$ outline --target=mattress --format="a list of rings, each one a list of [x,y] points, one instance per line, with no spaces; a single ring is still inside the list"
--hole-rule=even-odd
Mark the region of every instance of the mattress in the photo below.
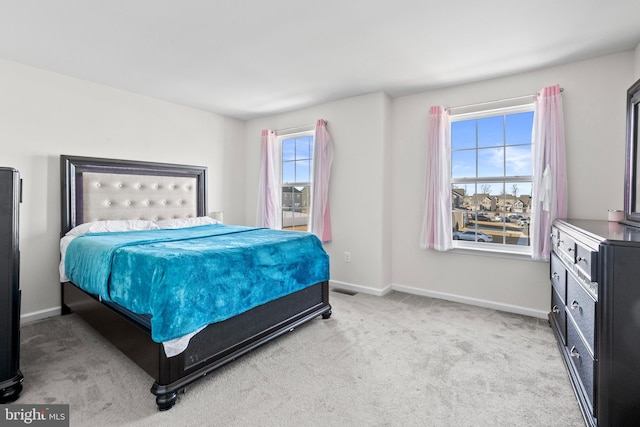
[[[329,279],[329,258],[317,237],[309,233],[217,224],[177,229],[150,230],[108,233],[90,233],[75,238],[65,246],[63,274],[78,287],[108,302],[114,303],[134,313],[149,316],[152,339],[157,342],[168,342],[194,333],[209,324],[224,320],[281,297]]]

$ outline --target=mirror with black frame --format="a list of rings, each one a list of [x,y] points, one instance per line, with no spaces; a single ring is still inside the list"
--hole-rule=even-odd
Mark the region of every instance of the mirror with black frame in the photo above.
[[[640,227],[640,175],[637,171],[640,164],[640,153],[638,149],[638,145],[640,138],[640,128],[638,125],[640,106],[640,79],[627,90],[627,130],[626,153],[625,194],[624,205],[625,203],[625,215],[624,224]]]

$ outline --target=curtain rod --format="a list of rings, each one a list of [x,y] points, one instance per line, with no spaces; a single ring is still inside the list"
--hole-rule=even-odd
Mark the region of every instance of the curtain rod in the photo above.
[[[315,123],[312,124],[304,125],[286,128],[281,129],[277,129],[273,132],[279,133],[284,132],[288,133],[292,133],[298,131],[305,131],[315,129],[316,125]],[[326,120],[324,121],[328,123]]]
[[[455,106],[449,107],[445,107],[446,110],[450,110],[464,108],[473,107],[491,104],[503,102],[514,101],[519,99],[523,99],[536,96],[540,93],[533,93],[535,94],[525,95],[514,97],[483,102],[464,105]],[[560,92],[564,92],[564,88],[560,88]]]

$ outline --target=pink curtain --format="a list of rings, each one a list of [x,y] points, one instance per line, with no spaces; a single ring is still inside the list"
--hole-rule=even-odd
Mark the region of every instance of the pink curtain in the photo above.
[[[531,220],[532,258],[536,260],[548,261],[550,252],[550,227],[553,220],[557,218],[565,218],[567,214],[566,170],[564,130],[561,89],[558,85],[545,88],[536,96],[533,131],[534,154],[533,165],[533,174],[534,178],[532,203],[533,213]]]
[[[274,131],[266,130],[262,130],[261,143],[261,153],[259,182],[256,224],[259,227],[263,227],[277,229],[281,229],[282,219],[280,214],[279,197],[280,186],[277,179],[276,166],[278,163],[276,141],[276,135]]]
[[[319,119],[316,124],[313,156],[312,181],[312,197],[310,221],[310,231],[318,236],[322,242],[329,242],[332,238],[329,202],[329,190],[330,172],[333,159],[333,148],[330,136],[326,128],[327,121]]]
[[[448,112],[441,106],[432,106],[429,110],[429,126],[426,155],[425,200],[424,213],[420,238],[420,247],[424,249],[435,249],[441,251],[446,251],[452,249],[452,213],[451,194],[452,188],[451,184],[450,123]]]

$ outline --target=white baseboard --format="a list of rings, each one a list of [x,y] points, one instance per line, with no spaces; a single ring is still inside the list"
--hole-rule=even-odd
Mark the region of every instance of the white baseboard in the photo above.
[[[382,296],[386,294],[392,290],[391,286],[388,286],[382,289],[373,288],[360,285],[353,284],[345,282],[330,280],[330,287],[332,287],[349,291],[363,293],[378,296]]]
[[[548,312],[539,310],[535,310],[530,308],[491,301],[452,294],[428,290],[397,284],[392,284],[390,288],[396,291],[425,296],[433,298],[462,303],[470,305],[493,309],[501,311],[523,315],[536,318],[547,319]]]
[[[43,310],[27,313],[21,315],[20,320],[21,325],[22,325],[50,317],[53,317],[61,314],[61,306],[55,307]]]
[[[493,301],[474,298],[453,294],[416,288],[404,285],[396,284],[389,285],[382,289],[373,288],[340,281],[330,280],[330,286],[335,288],[353,292],[358,292],[378,296],[383,296],[393,290],[395,291],[424,296],[476,306],[538,318],[547,319],[548,312],[525,307],[501,303]]]

